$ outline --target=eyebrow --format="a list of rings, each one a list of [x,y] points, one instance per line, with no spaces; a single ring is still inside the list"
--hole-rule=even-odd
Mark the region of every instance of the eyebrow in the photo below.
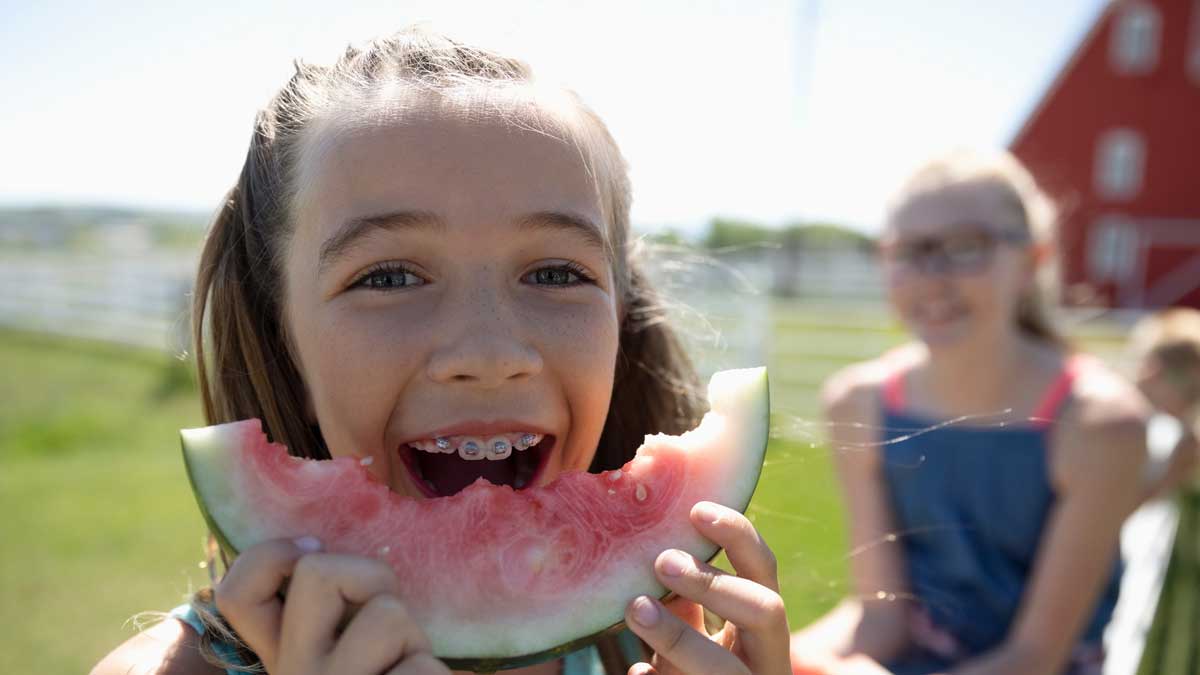
[[[379,231],[392,231],[406,229],[424,229],[441,230],[445,229],[445,224],[435,213],[424,211],[398,211],[383,214],[350,219],[343,224],[334,235],[329,238],[322,244],[319,255],[318,270],[323,271],[343,256],[361,240],[370,234]]]
[[[518,229],[525,231],[547,230],[572,232],[582,237],[586,243],[599,249],[607,254],[608,249],[607,242],[599,225],[584,216],[568,212],[556,211],[542,211],[527,215],[518,222]]]
[[[329,238],[322,244],[319,255],[318,270],[323,271],[343,256],[366,236],[377,231],[392,231],[406,229],[428,229],[438,231],[446,229],[446,223],[431,211],[398,211],[384,214],[349,219]],[[518,221],[518,230],[531,231],[543,230],[572,232],[580,236],[590,245],[607,252],[606,241],[599,226],[584,216],[563,211],[543,211],[530,214]]]

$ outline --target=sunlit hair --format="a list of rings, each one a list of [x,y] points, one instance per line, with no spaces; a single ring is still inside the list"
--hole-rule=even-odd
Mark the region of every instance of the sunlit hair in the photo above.
[[[1183,307],[1164,310],[1149,315],[1139,321],[1131,331],[1130,346],[1133,357],[1140,362],[1152,356],[1163,369],[1181,375],[1200,370],[1200,311]],[[1200,391],[1200,382],[1194,382],[1191,387]]]
[[[303,190],[300,169],[317,144],[321,130],[333,125],[384,122],[418,97],[433,97],[457,106],[469,106],[472,114],[494,114],[574,144],[592,179],[606,220],[605,238],[622,311],[612,402],[591,469],[614,469],[629,460],[647,433],[677,434],[695,425],[703,409],[696,373],[637,263],[629,237],[630,188],[624,160],[602,121],[571,92],[543,88],[523,62],[467,45],[422,29],[410,29],[348,49],[332,67],[297,62],[293,77],[256,116],[250,145],[241,173],[209,231],[200,261],[193,306],[193,338],[205,418],[210,425],[258,416],[272,440],[286,444],[294,456],[327,458],[329,454],[318,427],[306,422],[303,385],[282,316],[283,253]],[[218,638],[233,637],[213,611],[210,590],[199,592],[193,604]],[[206,634],[204,652],[218,664]]]
[[[993,190],[1013,218],[1011,223],[1018,228],[1018,233],[1027,236],[1032,245],[1046,251],[1054,251],[1058,213],[1055,203],[1038,185],[1033,176],[1020,161],[1008,152],[983,153],[965,150],[956,150],[928,161],[911,174],[888,204],[888,222],[903,207],[918,197],[931,195],[955,186],[976,185]],[[1059,294],[1059,270],[1054,255],[1041,258],[1032,290],[1020,297],[1015,319],[1020,330],[1029,336],[1048,342],[1065,346],[1067,342],[1055,324],[1054,312]]]

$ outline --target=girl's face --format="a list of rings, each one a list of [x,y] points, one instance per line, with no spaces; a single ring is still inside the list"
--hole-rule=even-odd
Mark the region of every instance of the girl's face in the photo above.
[[[594,186],[574,145],[530,128],[518,120],[472,115],[431,105],[401,115],[318,132],[302,163],[294,233],[286,249],[285,320],[307,390],[308,407],[334,457],[357,456],[396,493],[427,498],[452,494],[481,477],[517,488],[549,482],[562,471],[588,468],[608,413],[618,346],[619,302],[604,241],[604,219]]]
[[[975,336],[1003,334],[1014,329],[1019,297],[1032,286],[1034,266],[1026,229],[1003,201],[998,189],[985,184],[958,184],[914,196],[893,214],[883,240],[883,257],[890,302],[904,324],[930,347],[960,343]]]

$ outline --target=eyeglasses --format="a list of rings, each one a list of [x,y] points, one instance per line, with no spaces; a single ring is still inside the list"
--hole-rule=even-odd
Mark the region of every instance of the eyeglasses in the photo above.
[[[988,268],[993,260],[997,249],[1002,244],[1024,244],[1030,241],[1028,234],[996,228],[963,225],[955,227],[952,232],[944,235],[906,239],[900,238],[881,243],[881,250],[885,264],[897,270],[913,270],[930,275],[965,275],[976,274]]]

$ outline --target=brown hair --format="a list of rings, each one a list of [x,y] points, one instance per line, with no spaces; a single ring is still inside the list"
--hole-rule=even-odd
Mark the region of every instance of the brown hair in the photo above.
[[[988,154],[959,150],[934,158],[921,166],[907,179],[889,205],[888,212],[892,215],[915,197],[936,192],[951,186],[970,184],[987,186],[994,189],[1011,211],[1017,225],[1022,227],[1032,245],[1048,251],[1053,249],[1058,212],[1054,202],[1038,185],[1031,173],[1010,153],[1004,151]],[[1039,340],[1066,347],[1070,346],[1053,319],[1059,291],[1058,267],[1052,258],[1048,257],[1040,262],[1032,289],[1019,299],[1015,320],[1020,331]]]
[[[319,429],[306,421],[303,382],[296,366],[281,309],[281,255],[290,233],[291,212],[298,192],[298,164],[305,145],[318,123],[368,104],[385,86],[400,83],[434,93],[533,90],[532,71],[522,62],[463,44],[422,29],[411,29],[349,49],[330,67],[297,63],[292,78],[256,117],[250,146],[239,177],[209,230],[200,261],[193,303],[193,340],[205,417],[210,425],[258,416],[273,441],[286,444],[293,455],[312,458],[329,457]],[[695,425],[704,409],[696,373],[635,260],[629,238],[630,189],[624,160],[601,120],[572,93],[566,92],[568,122],[549,120],[577,146],[597,189],[607,224],[606,238],[622,309],[612,402],[592,466],[593,471],[619,467],[631,458],[647,433],[677,434]],[[193,602],[207,628],[201,644],[206,657],[217,666],[233,667],[216,656],[210,640],[235,637],[215,612],[210,588],[197,594]],[[242,655],[257,661],[240,643]],[[629,664],[606,665],[624,670]]]

